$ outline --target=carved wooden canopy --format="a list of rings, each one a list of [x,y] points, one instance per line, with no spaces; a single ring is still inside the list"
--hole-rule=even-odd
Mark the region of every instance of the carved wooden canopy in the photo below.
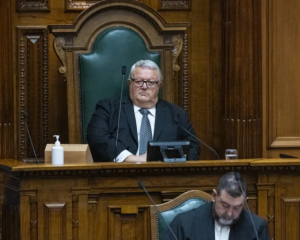
[[[62,65],[59,69],[59,72],[64,75],[67,82],[69,131],[69,139],[70,143],[81,143],[80,102],[78,65],[78,54],[90,52],[93,43],[96,37],[104,31],[112,27],[121,26],[129,28],[138,33],[144,40],[149,51],[161,52],[161,68],[164,78],[163,98],[171,102],[177,103],[188,110],[188,48],[187,44],[188,40],[187,30],[189,23],[166,23],[162,17],[153,9],[144,4],[137,1],[111,1],[101,1],[93,5],[81,13],[71,25],[52,25],[48,26],[51,33],[55,36],[54,47],[56,53],[61,61]]]

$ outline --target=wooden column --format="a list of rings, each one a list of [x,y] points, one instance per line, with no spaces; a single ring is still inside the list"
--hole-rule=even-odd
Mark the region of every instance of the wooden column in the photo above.
[[[224,2],[224,86],[225,102],[225,148],[236,148],[239,153],[239,158],[256,158],[262,156],[262,92],[261,51],[261,27],[260,0],[228,0]]]

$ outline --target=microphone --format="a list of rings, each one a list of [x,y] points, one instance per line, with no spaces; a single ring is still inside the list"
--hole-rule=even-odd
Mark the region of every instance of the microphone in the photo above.
[[[30,140],[31,145],[36,161],[36,165],[38,162],[38,161],[36,153],[32,140],[29,130],[27,123],[28,115],[28,114],[24,109],[23,113],[24,121],[27,131],[29,140]]]
[[[244,200],[246,204],[248,213],[250,217],[253,228],[256,236],[257,240],[259,240],[258,234],[253,220],[250,209],[249,210],[249,206],[247,202],[246,195],[241,183],[241,178],[242,180],[240,173],[236,172],[234,172],[234,173],[236,180],[237,181],[238,181],[240,187],[243,195],[244,196]]]
[[[160,217],[162,218],[165,224],[168,228],[176,240],[178,240],[175,234],[169,225],[165,220],[161,213],[154,202],[152,198],[149,194],[145,187],[144,182],[140,181],[139,180],[138,184],[140,188],[144,190],[144,192],[145,192],[152,203],[152,204],[155,208]]]
[[[117,160],[116,157],[117,159],[117,153],[118,137],[119,133],[120,119],[122,103],[123,89],[125,76],[126,74],[127,68],[126,66],[122,66],[122,71],[121,69],[122,77],[121,91],[120,96],[119,109],[118,120],[116,136],[116,140],[115,155],[114,162],[118,161]]]
[[[127,67],[126,66],[122,66],[122,75],[126,75]]]
[[[196,139],[201,143],[204,145],[215,154],[218,160],[220,159],[218,154],[214,149],[209,146],[204,142],[201,140],[196,136],[185,128],[180,124],[178,118],[176,117],[173,119],[175,123],[183,129],[183,130]]]

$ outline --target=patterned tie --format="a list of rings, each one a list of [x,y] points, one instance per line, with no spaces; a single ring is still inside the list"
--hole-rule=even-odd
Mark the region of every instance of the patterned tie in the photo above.
[[[139,155],[145,154],[147,150],[147,146],[148,142],[152,140],[152,135],[150,123],[148,116],[149,112],[148,109],[143,109],[143,108],[139,110],[142,115],[143,115],[141,124],[140,133],[139,151]]]

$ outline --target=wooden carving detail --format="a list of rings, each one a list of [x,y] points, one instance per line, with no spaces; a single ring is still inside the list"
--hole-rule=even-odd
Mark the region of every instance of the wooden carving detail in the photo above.
[[[19,78],[19,99],[20,127],[20,158],[24,161],[35,162],[36,160],[29,160],[28,157],[35,158],[27,133],[25,122],[26,121],[32,136],[32,140],[36,149],[37,158],[43,158],[44,153],[44,149],[48,141],[48,31],[44,28],[33,28],[19,27],[19,53],[18,51],[19,66],[18,72]],[[28,114],[27,118],[25,119],[24,113]]]
[[[43,170],[38,171],[32,170],[33,171],[15,172],[14,175],[16,177],[52,177],[54,178],[58,176],[72,177],[78,175],[78,174],[83,177],[104,176],[102,177],[113,176],[123,176],[128,174],[132,174],[138,176],[146,176],[144,175],[158,176],[164,174],[170,176],[175,176],[183,172],[189,174],[201,174],[205,173],[210,172],[218,174],[225,172],[235,171],[244,172],[250,171],[259,172],[274,172],[274,171],[283,173],[289,171],[292,173],[296,173],[300,171],[300,166],[296,165],[284,166],[251,166],[237,166],[239,165],[231,166],[189,166],[172,167],[158,168],[141,168],[126,168],[126,167],[115,169],[116,168],[106,169],[97,169],[75,170],[51,170],[53,171]],[[2,171],[8,174],[12,173],[3,169]],[[97,201],[89,201],[90,204],[95,204]]]
[[[25,137],[26,139],[25,118],[24,113],[26,106],[26,98],[25,100],[26,95],[25,84],[26,75],[25,68],[26,70],[25,63],[25,37],[23,33],[21,31],[19,38],[19,53],[20,51],[19,58],[19,82],[20,86],[19,99],[19,104],[21,116],[20,131],[20,158],[25,160],[26,156],[26,152]]]
[[[66,79],[66,56],[64,48],[65,44],[66,43],[64,38],[62,37],[56,37],[54,41],[54,48],[57,55],[61,61],[62,65],[59,69],[59,71]]]
[[[66,176],[70,177],[75,176],[78,174],[83,177],[86,176],[123,176],[130,173],[135,175],[144,176],[145,174],[149,174],[154,176],[162,174],[171,175],[177,175],[183,172],[190,173],[192,174],[197,173],[202,174],[208,172],[212,172],[216,173],[234,171],[248,171],[253,168],[246,166],[218,166],[212,167],[203,166],[199,167],[180,167],[176,168],[172,167],[167,167],[162,169],[138,168],[134,168],[130,169],[126,168],[114,169],[101,169],[79,170],[75,170],[69,171],[61,170],[49,171],[45,170],[41,171],[32,171],[16,172],[15,175],[17,177],[49,177]],[[278,168],[274,167],[273,170]]]
[[[76,10],[81,11],[86,9],[96,3],[98,1],[92,1],[86,2],[82,1],[70,0],[66,0],[66,10]]]
[[[79,228],[79,221],[77,220],[72,219],[72,228]]]
[[[81,11],[86,9],[98,2],[99,1],[83,1],[69,0],[65,0],[66,2],[66,10],[69,11]],[[131,0],[134,1],[141,2],[141,0]]]
[[[30,220],[30,229],[35,228],[37,229],[37,220],[33,221],[34,220]]]
[[[184,109],[188,112],[189,110],[189,47],[188,43],[189,39],[188,34],[184,34],[183,45],[183,65],[182,63],[183,68],[182,70],[183,72],[182,77],[183,75],[182,84],[183,85],[181,89],[183,89],[182,98],[183,104],[182,104]]]
[[[180,70],[180,67],[177,62],[178,57],[181,52],[183,44],[183,41],[181,36],[180,35],[176,35],[172,37],[172,42],[174,45],[174,47],[172,51],[172,66],[173,70],[177,72],[178,71]]]
[[[269,215],[268,213],[267,218],[267,220],[268,224],[276,222],[275,221],[275,215],[273,214],[274,215]]]
[[[172,36],[169,34],[165,34],[163,40],[165,45],[166,44],[172,44]]]
[[[142,17],[143,18],[147,19],[148,22],[155,28],[158,33],[163,33],[163,30],[160,24],[150,15],[139,9],[130,7],[131,6],[123,5],[115,5],[117,6],[111,5],[113,6],[108,6],[104,8],[102,8],[96,11],[92,14],[91,14],[83,21],[81,23],[77,30],[77,32],[79,32],[86,22],[87,22],[96,15],[99,14],[101,14],[103,12],[115,11],[115,10],[119,11],[119,10],[123,11],[127,11],[133,13]],[[54,35],[58,36],[60,34],[54,33]],[[71,35],[74,33],[67,33],[67,35]],[[142,4],[138,2],[140,1],[134,1],[138,3],[136,4]],[[181,31],[177,31],[175,32],[179,32]]]
[[[278,171],[291,171],[295,172],[300,171],[300,166],[294,165],[296,166],[258,166],[260,167],[256,166],[254,166],[251,168],[255,171],[259,171],[270,172],[275,170]]]
[[[29,1],[31,0],[17,0],[17,9],[19,12],[42,11],[50,11],[49,6],[49,1],[47,0]]]
[[[190,1],[192,0],[161,0],[160,6],[160,10],[189,10],[190,8]]]

